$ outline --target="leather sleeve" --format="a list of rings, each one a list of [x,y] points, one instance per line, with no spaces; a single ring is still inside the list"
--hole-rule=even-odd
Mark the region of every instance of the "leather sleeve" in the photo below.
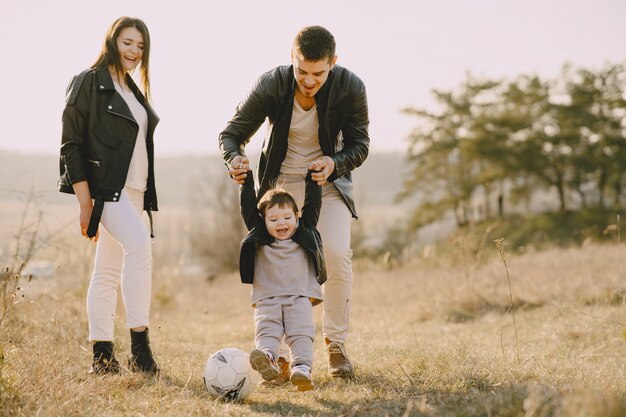
[[[240,205],[241,215],[248,231],[252,230],[260,220],[261,216],[257,208],[257,200],[252,171],[248,171],[247,176],[243,182],[245,183],[240,186]]]
[[[307,226],[313,228],[317,225],[321,209],[322,201],[322,187],[315,182],[310,175],[314,172],[309,169],[305,181],[305,194],[304,203],[302,209],[301,221]]]
[[[219,145],[224,161],[228,164],[237,155],[245,156],[245,152],[244,147],[266,119],[266,114],[263,103],[263,98],[270,82],[271,76],[266,73],[260,77],[246,98],[239,104],[233,117],[219,136]]]
[[[331,181],[353,170],[358,167],[364,162],[368,155],[370,141],[368,131],[369,120],[368,113],[368,107],[365,86],[362,85],[354,99],[353,111],[346,124],[342,129],[343,141],[343,148],[331,156],[335,163],[335,169],[328,180]]]
[[[85,142],[87,135],[92,79],[93,75],[86,74],[83,81],[79,75],[73,78],[68,87],[66,97],[66,104],[62,116],[62,136],[60,154],[60,172],[61,176],[60,185],[68,187],[75,183],[88,180],[84,166],[85,156]]]

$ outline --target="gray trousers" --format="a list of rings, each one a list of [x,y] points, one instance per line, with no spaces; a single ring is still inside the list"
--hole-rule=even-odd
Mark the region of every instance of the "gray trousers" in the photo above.
[[[291,353],[292,366],[299,365],[305,365],[311,368],[313,363],[313,342],[315,331],[312,312],[312,305],[309,297],[297,296],[280,296],[264,299],[257,302],[254,310],[255,330],[255,340],[256,348],[272,354],[277,359],[283,335]]]

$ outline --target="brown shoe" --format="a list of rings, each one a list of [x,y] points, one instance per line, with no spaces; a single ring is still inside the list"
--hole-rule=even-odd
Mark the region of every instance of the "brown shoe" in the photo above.
[[[348,357],[343,343],[335,342],[325,339],[327,352],[328,352],[328,368],[331,376],[337,378],[353,378],[354,375],[353,366]]]
[[[278,366],[280,371],[278,377],[273,380],[269,381],[262,381],[261,385],[265,387],[275,387],[282,386],[290,382],[290,373],[291,375],[290,363],[284,357],[279,357],[277,361]]]

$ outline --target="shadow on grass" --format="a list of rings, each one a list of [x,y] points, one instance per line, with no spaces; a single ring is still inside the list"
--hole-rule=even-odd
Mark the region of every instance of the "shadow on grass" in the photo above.
[[[445,320],[452,323],[462,323],[478,319],[487,314],[494,312],[504,314],[510,310],[517,311],[529,311],[543,306],[545,302],[533,302],[516,298],[512,305],[505,302],[490,300],[477,296],[475,297],[470,297],[455,303],[443,315]]]
[[[553,387],[533,381],[509,382],[497,381],[482,373],[469,373],[457,378],[448,378],[444,375],[436,380],[421,377],[419,373],[407,373],[402,370],[387,370],[359,371],[356,378],[348,381],[331,379],[325,376],[316,380],[316,389],[308,392],[297,392],[291,384],[278,388],[259,388],[249,399],[241,402],[229,403],[213,399],[206,390],[202,382],[196,378],[184,381],[173,377],[145,378],[133,376],[120,379],[118,388],[133,389],[142,389],[146,382],[165,385],[175,391],[184,390],[187,395],[214,405],[229,415],[236,411],[227,407],[233,403],[244,414],[266,415],[363,416],[430,416],[434,417],[453,416],[471,417],[482,416],[519,417],[523,416],[544,417],[572,417],[576,416],[601,417],[626,416],[626,398],[623,393],[612,393],[600,392],[585,388],[560,391]]]

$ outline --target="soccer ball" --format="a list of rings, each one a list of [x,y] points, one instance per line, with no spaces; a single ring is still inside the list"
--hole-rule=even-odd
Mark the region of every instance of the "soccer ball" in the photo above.
[[[216,352],[209,357],[206,363],[203,376],[205,385],[210,394],[214,397],[228,401],[242,400],[248,397],[256,388],[260,380],[260,374],[251,368],[249,360],[249,355],[243,350],[236,348],[225,348]]]

